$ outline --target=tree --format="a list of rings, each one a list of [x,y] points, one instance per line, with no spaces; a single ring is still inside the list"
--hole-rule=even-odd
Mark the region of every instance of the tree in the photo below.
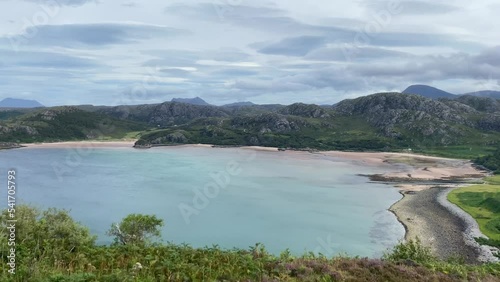
[[[114,237],[115,244],[132,245],[146,245],[151,243],[154,238],[160,238],[161,234],[160,229],[163,225],[163,220],[153,215],[131,214],[123,219],[120,224],[113,223],[107,234]]]
[[[23,205],[19,205],[15,207],[15,219],[17,220],[15,230],[15,247],[21,256],[35,259],[42,254],[49,255],[58,259],[66,258],[76,251],[93,247],[97,237],[91,235],[88,228],[73,220],[68,211],[53,208],[42,211],[34,207]],[[11,219],[7,210],[3,210],[0,216],[0,243],[3,243],[9,235],[7,232],[8,225],[7,220]],[[7,246],[5,243],[0,245]]]

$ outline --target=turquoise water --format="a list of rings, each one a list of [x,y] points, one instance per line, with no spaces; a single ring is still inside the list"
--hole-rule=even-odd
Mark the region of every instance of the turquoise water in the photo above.
[[[112,240],[104,234],[111,224],[131,213],[155,214],[164,220],[163,241],[189,244],[196,247],[216,245],[226,248],[248,248],[258,242],[263,243],[270,252],[278,253],[288,248],[297,255],[307,251],[320,252],[326,255],[343,254],[366,256],[378,256],[404,236],[404,229],[387,209],[402,196],[391,186],[369,183],[367,179],[356,175],[381,172],[382,168],[374,168],[344,160],[306,153],[286,152],[260,152],[242,149],[223,149],[192,147],[170,147],[140,150],[126,148],[44,149],[30,148],[0,151],[0,179],[6,179],[7,169],[15,168],[18,175],[18,203],[30,203],[42,208],[53,207],[69,209],[73,217],[90,228],[91,232],[99,236],[99,243],[108,243]],[[1,190],[2,199],[6,199],[6,187]],[[2,200],[2,208],[7,202]]]

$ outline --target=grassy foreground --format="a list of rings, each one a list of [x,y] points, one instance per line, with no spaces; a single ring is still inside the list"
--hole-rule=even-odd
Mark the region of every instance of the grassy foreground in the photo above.
[[[490,238],[491,240],[500,242],[500,176],[494,176],[486,179],[485,184],[471,186],[454,190],[448,196],[449,201],[459,206],[468,213],[478,222],[481,232]]]
[[[296,258],[286,251],[279,256],[268,254],[263,246],[257,245],[247,250],[223,250],[216,246],[196,249],[186,245],[159,244],[145,239],[147,234],[159,236],[156,227],[161,225],[162,221],[153,216],[135,215],[129,216],[120,223],[112,226],[111,233],[117,236],[116,243],[110,246],[96,246],[95,237],[90,234],[87,228],[74,221],[66,211],[53,209],[42,211],[26,206],[16,206],[15,275],[9,272],[12,268],[12,252],[9,239],[10,235],[6,223],[9,218],[9,212],[5,211],[0,216],[1,224],[0,237],[2,260],[0,267],[0,281],[80,281],[272,281],[468,281],[498,281],[500,277],[500,264],[465,265],[459,259],[451,261],[441,261],[433,257],[428,249],[421,246],[418,241],[398,245],[381,259],[337,257],[329,258],[321,255],[307,254]]]

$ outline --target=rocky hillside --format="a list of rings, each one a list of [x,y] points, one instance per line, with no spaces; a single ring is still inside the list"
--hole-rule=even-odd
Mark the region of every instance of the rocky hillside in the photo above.
[[[118,120],[106,115],[84,111],[74,107],[58,107],[40,110],[0,123],[0,141],[7,142],[32,142],[53,141],[94,139],[107,137],[120,138],[129,132],[134,131],[141,131],[146,129],[145,125],[128,121]]]
[[[483,112],[491,113],[500,112],[500,100],[488,97],[481,97],[467,95],[461,96],[460,96],[454,100],[456,101],[463,104],[467,105],[473,108],[478,111]]]
[[[311,118],[326,118],[330,117],[330,114],[323,108],[319,106],[315,105],[311,105],[300,103],[296,103],[279,110],[278,112],[281,114],[286,115],[291,115],[304,117]]]
[[[349,150],[399,150],[405,148],[447,148],[451,146],[462,146],[472,153],[472,148],[491,148],[500,143],[500,112],[499,101],[491,98],[468,96],[459,96],[453,99],[431,99],[416,95],[396,93],[381,93],[344,101],[330,107],[298,103],[287,106],[277,105],[244,105],[236,107],[203,106],[172,102],[148,105],[105,107],[90,106],[49,108],[21,115],[17,112],[3,112],[7,119],[0,123],[0,142],[12,142],[18,140],[25,142],[56,140],[72,140],[96,138],[103,121],[112,124],[118,129],[107,135],[119,137],[134,131],[143,131],[139,144],[146,145],[201,143],[223,145],[253,145],[295,148],[305,148]]]
[[[221,108],[213,106],[207,106],[195,105],[184,103],[170,102],[166,102],[161,104],[130,106],[121,106],[102,109],[98,112],[117,118],[124,120],[129,120],[148,123],[153,126],[165,126],[182,124],[199,118],[218,117],[225,117],[229,114]]]
[[[395,93],[382,93],[359,98],[352,100],[347,100],[340,103],[335,106],[335,110],[341,115],[352,116],[360,116],[381,131],[385,135],[392,138],[408,138],[431,139],[435,142],[445,145],[450,144],[457,138],[461,137],[465,134],[464,128],[474,126],[474,122],[469,119],[467,115],[457,109],[442,102],[415,95],[411,95]],[[470,109],[470,113],[475,112]]]

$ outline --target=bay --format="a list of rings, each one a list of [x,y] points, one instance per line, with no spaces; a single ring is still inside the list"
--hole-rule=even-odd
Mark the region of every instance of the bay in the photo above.
[[[185,243],[198,247],[217,245],[229,249],[236,247],[245,249],[258,243],[263,243],[268,251],[277,254],[286,249],[298,255],[308,252],[322,253],[329,256],[342,254],[377,257],[404,237],[404,228],[387,209],[402,197],[396,189],[385,185],[372,183],[357,174],[380,173],[385,169],[347,160],[302,152],[271,152],[232,148],[212,148],[184,146],[140,150],[125,148],[27,148],[16,150],[0,151],[0,179],[6,178],[7,169],[17,169],[18,181],[17,204],[26,203],[42,208],[54,207],[68,209],[74,218],[90,228],[91,233],[98,235],[98,244],[109,244],[112,240],[104,234],[113,223],[132,213],[154,214],[166,221],[162,233],[164,242]],[[1,190],[2,199],[6,199],[6,187]],[[7,200],[1,202],[4,208]]]

